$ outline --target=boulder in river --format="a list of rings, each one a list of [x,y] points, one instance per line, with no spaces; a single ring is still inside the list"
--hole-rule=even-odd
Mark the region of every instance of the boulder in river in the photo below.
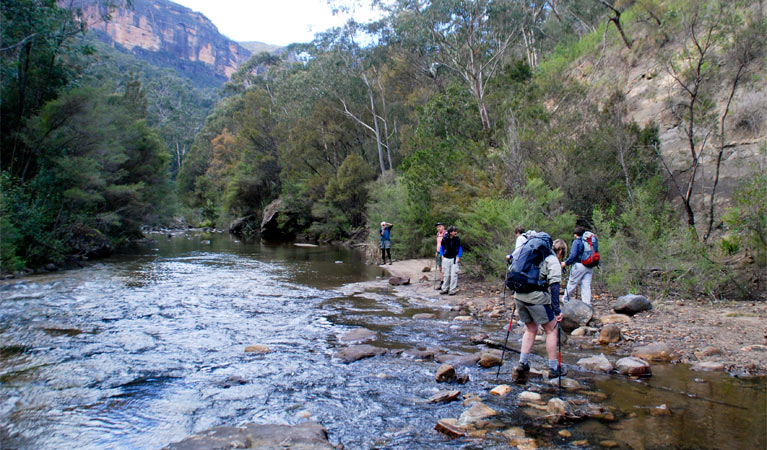
[[[405,285],[411,284],[410,283],[410,279],[409,277],[397,276],[393,276],[389,278],[389,284],[394,286]]]
[[[466,435],[466,431],[464,428],[457,425],[457,419],[451,419],[447,418],[439,420],[436,426],[435,425],[435,430],[451,438],[455,438],[462,437]]]
[[[702,362],[694,364],[690,369],[697,371],[725,371],[726,367],[723,363],[719,362],[708,361],[706,362]]]
[[[451,402],[457,399],[460,395],[462,391],[456,390],[441,390],[431,396],[428,400],[429,403],[446,403]]]
[[[447,382],[452,381],[456,378],[456,374],[455,369],[452,365],[448,364],[442,364],[438,369],[436,373],[435,378],[437,382]]]
[[[296,425],[249,424],[239,427],[224,426],[211,429],[188,437],[181,441],[168,445],[163,449],[170,450],[201,450],[254,448],[263,449],[270,449],[289,448],[299,450],[334,450],[333,446],[329,443],[327,430],[318,423],[307,422]]]
[[[480,361],[480,356],[476,354],[463,355],[449,354],[440,354],[435,356],[435,359],[437,362],[450,364],[456,366],[472,366],[476,364]]]
[[[335,355],[346,363],[350,363],[362,359],[379,355],[386,353],[385,349],[366,344],[359,345],[354,345],[343,349],[337,352]]]
[[[618,372],[624,375],[633,376],[651,376],[651,368],[649,363],[637,357],[626,357],[618,360],[615,365]]]
[[[655,361],[668,362],[677,358],[677,356],[668,344],[662,342],[658,342],[647,345],[636,347],[632,350],[631,356],[650,361]]]
[[[238,236],[256,235],[259,231],[259,223],[260,217],[256,214],[253,214],[235,219],[229,226],[229,233]]]
[[[602,325],[606,325],[620,323],[627,323],[631,321],[631,317],[625,314],[609,314],[611,315],[606,315],[599,318],[599,320]]]
[[[650,310],[652,309],[652,303],[645,297],[641,295],[634,295],[632,294],[619,297],[616,301],[614,308],[616,313],[632,316],[640,312]]]
[[[609,373],[613,370],[613,366],[611,362],[606,358],[604,354],[599,354],[601,355],[588,358],[583,358],[578,360],[577,364],[587,370],[599,372]]]
[[[488,368],[501,365],[501,360],[502,352],[498,350],[487,350],[482,352],[480,358],[479,365],[484,368]]]
[[[600,332],[598,340],[600,344],[618,343],[621,339],[621,332],[620,328],[615,325],[608,325],[604,327]]]
[[[255,353],[262,354],[269,353],[271,350],[268,346],[264,345],[257,344],[255,345],[250,345],[245,348],[245,352],[248,353]]]
[[[342,342],[362,342],[376,338],[377,333],[371,330],[363,328],[358,328],[349,332],[340,338]]]
[[[430,313],[419,313],[412,316],[412,319],[417,320],[425,320],[436,319],[436,314]]]
[[[591,306],[577,300],[571,300],[563,306],[562,310],[563,318],[561,325],[564,331],[569,333],[578,328],[587,324],[593,316],[593,310]]]
[[[474,402],[470,408],[462,413],[458,420],[457,425],[462,426],[470,424],[474,424],[480,421],[499,414],[496,411],[481,402]]]

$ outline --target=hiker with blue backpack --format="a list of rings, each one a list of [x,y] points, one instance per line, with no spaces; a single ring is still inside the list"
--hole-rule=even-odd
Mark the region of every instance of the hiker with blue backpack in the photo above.
[[[576,226],[574,230],[574,239],[572,243],[570,254],[567,260],[561,263],[562,270],[569,265],[573,265],[564,295],[563,301],[567,302],[571,300],[571,296],[574,297],[575,290],[580,286],[582,301],[586,304],[591,305],[591,285],[593,274],[593,268],[599,264],[599,256],[597,239],[595,235],[581,226]]]
[[[520,318],[525,324],[525,331],[522,340],[519,364],[514,370],[517,380],[526,376],[530,369],[529,361],[533,344],[540,325],[546,334],[546,346],[548,361],[548,378],[559,378],[564,374],[557,356],[558,332],[558,323],[562,318],[559,303],[559,295],[562,272],[560,261],[567,249],[559,251],[559,258],[553,250],[551,237],[547,233],[541,232],[530,237],[513,255],[512,262],[507,274],[506,286],[514,292],[515,306]]]

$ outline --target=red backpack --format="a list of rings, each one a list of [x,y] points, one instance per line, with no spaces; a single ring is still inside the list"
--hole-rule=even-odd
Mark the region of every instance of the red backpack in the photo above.
[[[589,231],[585,231],[581,238],[584,245],[584,249],[581,260],[582,264],[587,267],[594,267],[598,265],[600,261],[600,256],[598,250],[598,243],[596,235]]]

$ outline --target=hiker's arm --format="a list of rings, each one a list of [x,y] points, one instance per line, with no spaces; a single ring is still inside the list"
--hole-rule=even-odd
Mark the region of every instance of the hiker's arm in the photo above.
[[[560,294],[560,283],[558,282],[551,285],[550,284],[551,302],[552,308],[556,316],[559,316],[561,313],[559,298]]]
[[[566,261],[565,260],[565,265],[571,265],[577,262],[579,262],[583,247],[582,241],[579,239],[575,239],[573,242],[570,254]]]
[[[457,261],[459,262],[462,255],[462,246],[459,245],[458,250],[456,262]]]

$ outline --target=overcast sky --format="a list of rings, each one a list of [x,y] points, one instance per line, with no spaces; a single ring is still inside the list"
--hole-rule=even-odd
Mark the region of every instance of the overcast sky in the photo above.
[[[238,42],[249,41],[257,41],[282,46],[297,42],[307,42],[312,40],[314,34],[345,23],[349,16],[334,16],[326,0],[171,0],[203,14],[213,22],[221,33]],[[358,11],[354,16],[360,21],[370,20],[371,13],[367,11]]]

